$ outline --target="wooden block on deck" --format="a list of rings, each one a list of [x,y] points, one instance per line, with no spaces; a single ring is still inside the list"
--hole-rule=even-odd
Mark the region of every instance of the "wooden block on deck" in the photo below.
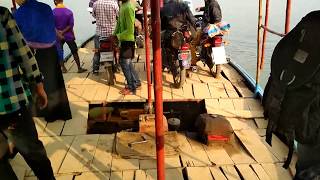
[[[258,178],[257,176],[251,167],[247,164],[239,164],[237,165],[236,166],[236,167],[240,173],[240,174],[243,179],[254,180],[259,180],[259,176]]]
[[[235,131],[236,136],[238,137],[243,144],[246,149],[253,157],[257,162],[262,163],[273,163],[277,162],[277,160],[274,156],[263,143],[260,138],[260,136],[253,130],[241,130],[239,131]]]
[[[106,172],[111,170],[112,158],[112,152],[114,143],[115,135],[116,134],[110,134],[106,135],[100,135],[97,146],[93,161],[92,162],[91,167],[92,171]]]
[[[252,169],[253,169],[260,180],[271,180],[269,176],[260,164],[252,164],[250,165]]]
[[[212,175],[213,176],[215,180],[227,180],[227,179],[219,167],[215,166],[213,167],[209,167],[210,170]]]
[[[188,180],[213,180],[213,178],[210,171],[209,167],[187,167],[186,170],[188,178]]]
[[[228,95],[224,86],[223,83],[219,83],[220,82],[216,83],[210,83],[208,84],[212,99],[213,98],[228,98]]]
[[[112,162],[112,166],[111,170],[114,171],[120,171],[131,170],[135,170],[139,169],[139,160],[137,159],[125,159],[113,158]]]
[[[24,180],[25,174],[26,176],[27,169],[26,167],[14,165],[12,168],[16,175],[18,179],[19,180]]]
[[[239,180],[241,179],[238,173],[233,165],[224,165],[226,166],[221,166],[222,169],[224,173],[228,180]]]
[[[41,137],[40,139],[43,143],[45,147],[47,154],[51,162],[51,163],[53,170],[54,173],[58,173],[58,171],[65,158],[68,151],[74,139],[74,137],[72,136],[54,136],[52,137]]]
[[[209,89],[207,84],[205,83],[193,83],[193,90],[195,98],[196,99],[210,99],[211,97]]]
[[[73,179],[78,180],[109,180],[110,176],[110,174],[108,173],[104,173],[100,172],[98,173],[87,172],[83,173],[81,175],[75,176],[75,178]],[[70,180],[72,180],[71,178]]]
[[[79,135],[81,136],[76,136],[63,162],[59,171],[59,173],[67,173],[80,172],[84,172],[88,171],[91,166],[92,161],[94,157],[94,153],[99,139],[99,135]]]
[[[282,164],[274,164],[269,163],[265,164],[261,164],[263,168],[272,180],[291,180],[293,178],[290,173],[288,169],[284,169],[282,166]]]
[[[62,135],[81,135],[86,134],[87,128],[87,122],[88,116],[89,104],[86,102],[70,102],[70,106],[72,113],[72,119],[67,121],[66,121],[65,125],[63,129]]]

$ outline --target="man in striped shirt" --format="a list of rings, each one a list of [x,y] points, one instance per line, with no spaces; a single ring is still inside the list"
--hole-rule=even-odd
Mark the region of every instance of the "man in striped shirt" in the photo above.
[[[119,8],[118,4],[116,0],[97,0],[93,5],[93,10],[92,14],[93,16],[96,20],[96,35],[94,40],[95,48],[95,49],[99,49],[100,45],[99,40],[102,38],[107,38],[111,37],[115,29],[117,21],[117,17],[119,12]],[[100,52],[96,51],[93,58],[93,74],[97,74],[99,70],[100,60]]]
[[[29,88],[30,84],[34,83],[36,88],[36,92],[39,97],[41,108],[45,108],[47,105],[47,97],[42,84],[43,78],[40,72],[35,58],[28,46],[23,38],[21,33],[8,9],[0,6],[0,135],[5,137],[11,146],[10,147],[15,147],[17,151],[21,154],[38,178],[40,179],[55,180],[50,161],[47,156],[43,144],[39,141],[37,133],[28,105],[31,99],[31,94]],[[17,178],[10,165],[6,156],[0,157],[0,180],[18,179]],[[14,148],[10,148],[10,152],[11,154]],[[5,149],[0,149],[0,151],[5,151]],[[6,152],[1,152],[0,154],[5,154]]]

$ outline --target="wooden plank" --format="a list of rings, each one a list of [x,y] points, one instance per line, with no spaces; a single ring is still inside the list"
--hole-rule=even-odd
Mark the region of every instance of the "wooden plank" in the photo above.
[[[206,108],[208,112],[209,113],[213,113],[214,115],[214,110],[219,109],[220,109],[220,104],[218,99],[205,99],[205,102]]]
[[[194,154],[192,159],[194,166],[208,166],[212,165],[212,162],[210,161],[208,156],[206,152],[202,143],[194,139],[196,136],[196,134],[194,133],[188,133],[187,136],[188,136],[187,139],[191,146],[192,151]]]
[[[233,135],[231,138],[229,143],[224,144],[224,148],[228,154],[235,164],[248,164],[255,163],[255,161],[243,148],[240,144],[240,141]]]
[[[237,92],[231,83],[231,82],[228,81],[224,81],[223,84],[224,84],[225,90],[227,93],[230,99],[231,98],[239,98],[239,96]]]
[[[177,88],[172,87],[171,90],[172,88],[172,98],[175,99],[185,99],[184,94],[184,92],[182,88],[177,89]]]
[[[47,154],[51,162],[52,167],[55,174],[59,172],[58,171],[65,158],[70,147],[74,139],[74,137],[72,136],[55,136],[51,137],[41,137],[40,139],[43,143],[45,147]]]
[[[244,119],[240,118],[226,118],[230,123],[231,127],[232,125],[233,130],[251,129],[252,127],[252,125],[250,124],[254,123],[253,121],[253,120]],[[253,126],[254,125],[256,124],[253,124]]]
[[[210,171],[209,167],[187,167],[186,169],[188,180],[200,180],[198,179],[207,180],[213,180],[213,178]]]
[[[110,176],[109,173],[101,173],[103,172],[97,173],[89,172],[85,172],[78,176],[74,176],[76,177],[73,179],[78,180],[103,180],[101,179],[105,180],[109,180]],[[71,178],[70,180],[72,180]]]
[[[81,135],[86,134],[87,128],[87,124],[88,114],[89,104],[86,102],[70,102],[70,106],[72,114],[72,119],[67,121],[66,121],[65,125],[63,129],[62,135]]]
[[[255,118],[254,121],[255,119],[255,123],[256,123],[258,128],[262,129],[266,129],[268,124],[268,120],[267,120],[263,118]]]
[[[289,170],[283,168],[282,165],[283,164],[274,164],[268,163],[266,164],[261,164],[263,168],[272,180],[287,180],[292,179],[292,177],[289,171]]]
[[[231,82],[243,81],[244,79],[234,68],[227,64],[226,63],[223,67],[222,65],[222,70],[223,72],[226,76]]]
[[[224,83],[209,83],[208,85],[210,92],[212,98],[228,98],[228,95],[223,84]]]
[[[67,94],[69,102],[79,101],[83,101],[82,97],[83,91],[84,93],[85,86],[81,85],[69,85],[67,87],[66,86]]]
[[[251,167],[247,164],[242,164],[240,165],[236,165],[236,167],[240,173],[240,174],[243,179],[254,180],[259,180],[259,179]]]
[[[211,146],[204,146],[205,148],[205,150],[208,156],[210,161],[214,164],[219,165],[234,164],[232,160],[228,154],[225,150],[222,143],[213,143],[209,145]]]
[[[250,109],[250,110],[255,111],[263,111],[263,108],[261,103],[260,100],[253,98],[245,98],[245,103],[248,104],[248,105]]]
[[[211,97],[209,89],[208,90],[208,85],[205,83],[193,83],[193,90],[195,98],[196,99],[210,99]]]
[[[245,102],[244,98],[236,98],[238,99],[234,99],[232,100],[235,108],[237,110],[248,110],[249,112],[250,108],[249,110],[249,105],[245,103]]]
[[[165,179],[172,180],[170,179],[179,180],[184,180],[182,172],[182,169],[181,168],[177,168],[175,169],[166,169],[165,175]],[[157,180],[157,170],[155,169],[151,170],[147,170],[146,172],[147,176],[146,180]]]
[[[82,74],[74,73],[68,73],[68,76],[66,80],[65,78],[65,84],[70,85],[79,85],[83,84],[83,83],[88,75],[88,73],[80,73]]]
[[[137,159],[125,159],[113,158],[112,163],[112,171],[118,171],[131,170],[135,170],[139,169],[139,160]]]
[[[148,90],[147,83],[142,83],[141,96],[143,99],[148,99]],[[151,98],[154,99],[154,94],[153,85],[151,88]]]
[[[193,91],[192,84],[186,83],[188,84],[184,84],[183,89],[183,93],[184,91],[183,95],[185,99],[194,99]]]
[[[289,149],[286,144],[283,143],[276,135],[272,135],[272,146],[265,142],[265,138],[263,136],[262,141],[268,148],[277,158],[280,162],[285,162],[286,158],[287,160],[287,154],[288,156]]]
[[[255,172],[259,179],[262,180],[271,180],[269,176],[265,171],[261,165],[259,164],[252,164],[250,165]]]
[[[55,180],[73,180],[73,175],[58,175],[54,177],[57,179]]]
[[[111,180],[122,180],[123,178],[123,172],[121,171],[117,171],[115,172],[111,172],[110,179]]]
[[[19,180],[24,180],[25,174],[26,176],[27,169],[26,167],[20,166],[13,166],[12,168],[16,175],[18,179]]]
[[[219,167],[215,166],[213,167],[209,167],[212,175],[213,176],[215,180],[227,180],[227,179],[223,173],[220,169]]]
[[[104,172],[109,171],[111,170],[112,158],[112,152],[114,143],[115,135],[116,134],[109,134],[107,135],[100,135],[95,153],[94,158],[91,165],[91,171],[95,171]]]
[[[235,131],[235,133],[240,140],[243,144],[246,149],[253,157],[257,162],[262,163],[273,163],[277,161],[275,157],[274,156],[262,142],[259,135],[252,130],[242,130],[238,131]]]
[[[264,138],[265,138],[266,134],[266,129],[257,129],[254,131],[256,131],[258,135]]]
[[[234,107],[232,100],[233,99],[219,99],[220,109],[223,109],[227,111],[233,112],[235,108]]]
[[[135,174],[135,171],[123,171],[123,173],[122,180],[134,180],[135,176],[134,178]]]
[[[122,101],[124,99],[124,95],[120,94],[120,91],[122,88],[118,86],[110,86],[110,88],[107,96],[107,100],[108,102],[117,101]]]
[[[76,136],[66,156],[64,161],[61,166],[59,173],[67,173],[80,172],[84,172],[89,171],[90,166],[94,157],[94,152],[95,152],[99,137],[99,135],[79,135],[81,136]]]
[[[175,168],[181,167],[180,160],[179,156],[175,156],[177,157],[171,157],[165,158],[165,167],[166,169]],[[156,159],[146,159],[144,160],[140,160],[140,169],[156,169],[157,167],[157,163]]]
[[[146,180],[147,178],[146,172],[142,170],[136,170],[135,173],[135,180]]]
[[[86,85],[83,93],[81,97],[84,101],[91,102],[94,98],[97,92],[99,86],[97,85]]]
[[[247,85],[244,82],[240,81],[238,82],[234,82],[233,84],[237,90],[241,95],[241,97],[254,97],[254,93],[248,89]]]
[[[47,125],[45,129],[45,133],[49,136],[60,136],[64,126],[65,122],[66,121],[60,120],[58,120],[58,121],[47,123]]]
[[[106,101],[109,90],[110,87],[105,85],[99,85],[97,88],[96,94],[95,95],[92,100],[95,101],[100,101],[98,102],[105,101]]]
[[[228,165],[224,166],[221,166],[222,169],[224,173],[228,180],[239,180],[241,179],[234,166]]]
[[[165,86],[164,84],[163,88],[163,92],[162,90],[163,95],[163,99],[172,99],[172,94],[171,90],[172,92],[170,85],[169,86]]]

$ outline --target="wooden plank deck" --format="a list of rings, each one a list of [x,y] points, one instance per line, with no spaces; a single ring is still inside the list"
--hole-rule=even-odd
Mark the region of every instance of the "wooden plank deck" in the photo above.
[[[163,73],[164,80],[163,97],[169,100],[194,99],[204,99],[208,113],[226,115],[236,133],[229,142],[212,144],[207,146],[198,142],[193,139],[193,134],[184,132],[177,134],[176,139],[169,138],[166,144],[167,153],[166,160],[166,179],[171,180],[199,180],[214,179],[218,180],[235,179],[292,179],[292,172],[280,168],[285,159],[288,149],[280,140],[275,137],[273,148],[264,142],[266,122],[263,118],[263,110],[258,100],[254,98],[253,94],[246,86],[242,77],[229,65],[223,66],[223,76],[219,79],[215,79],[209,74],[207,69],[200,63],[198,72],[187,78],[185,85],[180,89],[171,87],[172,79],[171,74]],[[64,77],[73,118],[68,121],[57,121],[53,123],[46,123],[42,118],[34,118],[37,130],[40,138],[44,144],[53,167],[57,179],[66,180],[90,180],[100,179],[105,180],[151,180],[156,179],[156,161],[153,153],[149,152],[155,140],[150,140],[149,151],[144,151],[144,145],[134,148],[128,148],[125,141],[123,142],[119,138],[121,134],[91,135],[86,134],[89,103],[136,101],[147,101],[147,88],[144,59],[145,55],[143,49],[138,49],[137,52],[142,59],[134,65],[142,81],[142,89],[134,96],[125,96],[118,94],[125,85],[125,79],[122,73],[116,73],[116,85],[112,86],[106,85],[103,80],[103,73],[98,76],[94,76],[89,72],[80,74],[76,73],[76,67],[72,57],[66,64],[68,71]],[[36,178],[19,154],[11,163],[17,173],[19,180],[32,180]],[[79,54],[85,68],[91,69],[92,51],[93,44],[91,41],[86,47],[79,50]],[[126,133],[131,139],[136,133]],[[148,152],[149,157],[145,158],[142,154]],[[123,157],[117,150],[127,154]],[[130,152],[133,156],[127,156]],[[294,164],[291,168],[294,172]]]

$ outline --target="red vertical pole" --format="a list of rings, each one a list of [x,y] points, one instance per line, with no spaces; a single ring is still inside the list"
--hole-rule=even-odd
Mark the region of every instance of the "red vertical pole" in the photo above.
[[[260,64],[260,70],[262,70],[264,65],[265,56],[265,52],[266,40],[267,31],[268,30],[264,29],[263,34],[262,48],[262,52]],[[265,21],[264,26],[267,27],[268,27],[269,15],[269,8],[270,0],[266,0],[266,4],[265,17]]]
[[[290,24],[291,10],[291,0],[287,0],[286,14],[285,29],[285,34],[287,34],[290,30]]]
[[[154,83],[155,101],[156,135],[156,139],[157,161],[157,180],[165,180],[164,145],[164,138],[163,115],[163,100],[162,93],[163,89],[162,84],[162,65],[161,46],[160,23],[160,0],[151,0],[151,8],[152,28],[153,38],[152,43],[153,43],[154,75]]]
[[[150,54],[150,39],[149,32],[148,17],[148,13],[147,15],[148,9],[148,0],[144,0],[143,3],[144,22],[145,38],[145,45],[146,63],[147,78],[148,90],[148,108],[149,112],[151,112],[152,106],[152,98],[151,93],[152,86],[151,79]]]
[[[260,74],[261,70],[260,72],[261,55],[261,33],[262,27],[261,29],[262,22],[262,18],[263,14],[262,9],[262,0],[259,0],[259,7],[258,22],[257,39],[257,58],[256,81],[256,91],[257,89],[259,84]]]

